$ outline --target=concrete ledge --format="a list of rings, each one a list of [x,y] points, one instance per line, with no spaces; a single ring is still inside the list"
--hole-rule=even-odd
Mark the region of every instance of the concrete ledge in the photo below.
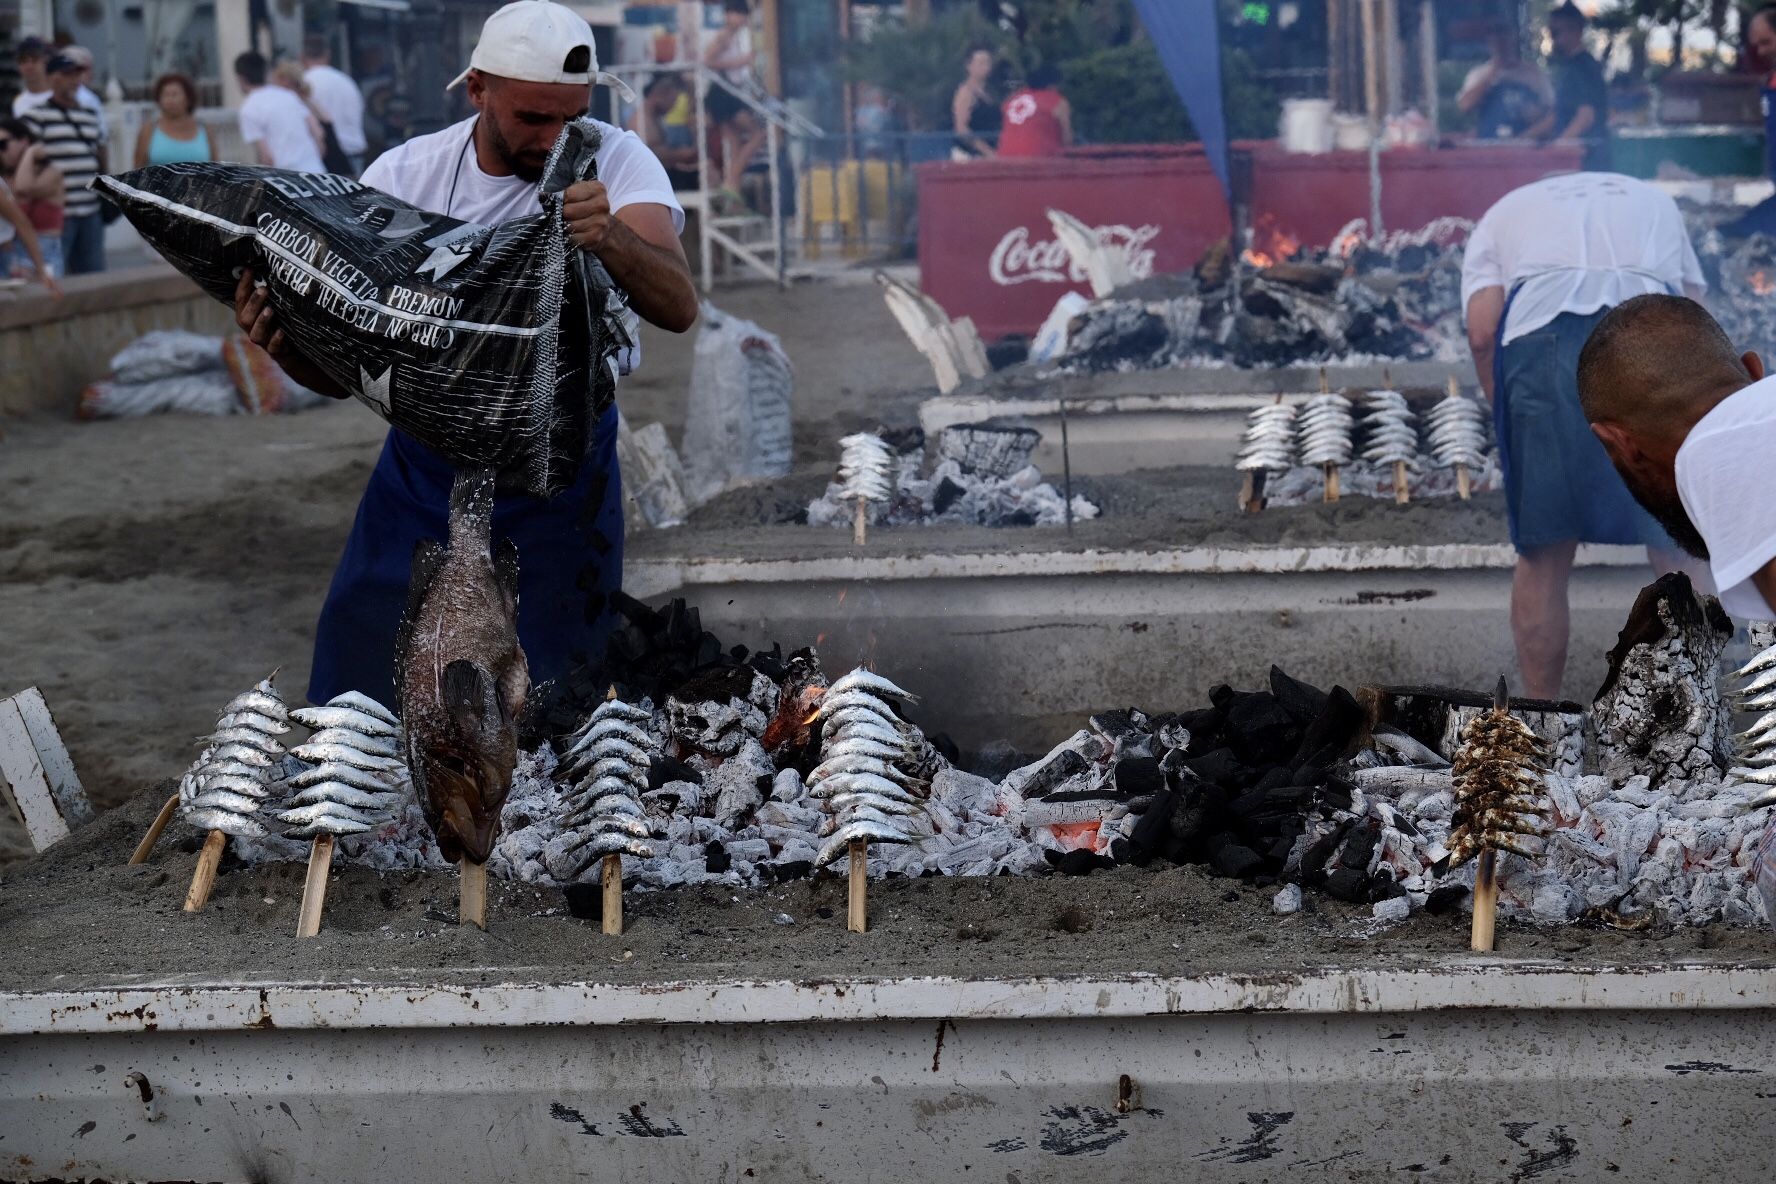
[[[81,389],[107,374],[109,360],[118,350],[146,332],[158,329],[184,329],[223,336],[234,331],[232,311],[167,265],[158,264],[63,280],[65,296],[58,302],[33,286],[0,298],[0,414],[50,413],[73,414]]]
[[[192,1032],[249,1029],[489,1028],[677,1024],[818,1023],[932,1019],[1014,1020],[1103,1018],[1224,1013],[1379,1014],[1492,1008],[1573,1011],[1766,1009],[1776,1005],[1776,967],[1749,964],[1695,963],[1576,968],[1568,963],[1451,955],[1422,967],[1390,970],[1319,967],[1300,970],[1182,975],[1041,975],[1018,978],[903,977],[832,980],[697,980],[620,984],[588,982],[508,982],[459,986],[437,983],[175,983],[77,991],[0,993],[0,1036],[122,1032]]]

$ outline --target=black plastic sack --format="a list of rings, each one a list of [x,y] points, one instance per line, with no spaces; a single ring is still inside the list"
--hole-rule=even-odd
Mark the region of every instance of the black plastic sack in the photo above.
[[[462,467],[495,467],[504,486],[548,497],[572,483],[598,418],[614,400],[618,354],[629,345],[622,298],[595,257],[572,246],[561,217],[561,192],[576,180],[594,177],[599,132],[589,120],[567,125],[538,184],[545,212],[489,228],[430,213],[343,177],[219,163],[163,164],[96,181],[156,250],[216,298],[232,305],[240,270],[248,267],[267,285],[269,302],[296,348],[391,423]]]

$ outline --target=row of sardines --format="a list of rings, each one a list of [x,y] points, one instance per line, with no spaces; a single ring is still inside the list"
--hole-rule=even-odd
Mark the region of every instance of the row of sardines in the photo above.
[[[1297,467],[1347,467],[1359,463],[1372,466],[1402,464],[1415,473],[1431,467],[1483,469],[1489,444],[1487,410],[1476,400],[1454,392],[1420,414],[1402,392],[1376,389],[1354,397],[1324,392],[1298,405],[1278,402],[1250,412],[1235,467],[1242,472],[1282,473]]]
[[[211,733],[199,739],[203,751],[180,781],[179,802],[183,819],[198,829],[242,839],[339,837],[364,834],[395,820],[414,796],[400,722],[385,706],[353,691],[320,706],[289,708],[269,678],[229,702]],[[807,776],[810,791],[828,810],[818,865],[830,863],[855,843],[909,844],[930,785],[922,770],[925,741],[901,710],[917,698],[880,675],[859,667],[826,688],[813,723],[820,725],[820,764]],[[658,748],[647,727],[653,708],[624,702],[613,692],[564,743],[556,769],[562,830],[571,835],[575,877],[605,856],[653,857],[653,835],[641,801]],[[292,723],[312,730],[306,741],[286,747]]]

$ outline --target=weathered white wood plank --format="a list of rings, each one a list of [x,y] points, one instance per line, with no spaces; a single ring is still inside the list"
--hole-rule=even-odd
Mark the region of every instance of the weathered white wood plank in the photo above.
[[[49,781],[17,702],[9,699],[0,701],[0,790],[4,791],[7,806],[24,825],[35,850],[41,852],[71,833],[57,806]]]
[[[77,829],[91,821],[95,813],[64,744],[44,696],[38,687],[30,687],[13,697],[39,759],[62,818],[71,829]]]

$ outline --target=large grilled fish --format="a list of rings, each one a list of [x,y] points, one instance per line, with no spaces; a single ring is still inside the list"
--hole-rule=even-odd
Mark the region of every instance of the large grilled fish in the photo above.
[[[495,548],[491,539],[495,476],[492,469],[458,470],[451,492],[447,546],[427,538],[415,546],[407,606],[397,639],[396,678],[411,775],[426,817],[445,859],[483,863],[489,857],[517,758],[517,722],[530,689],[529,672],[516,629],[518,556],[510,539]]]

